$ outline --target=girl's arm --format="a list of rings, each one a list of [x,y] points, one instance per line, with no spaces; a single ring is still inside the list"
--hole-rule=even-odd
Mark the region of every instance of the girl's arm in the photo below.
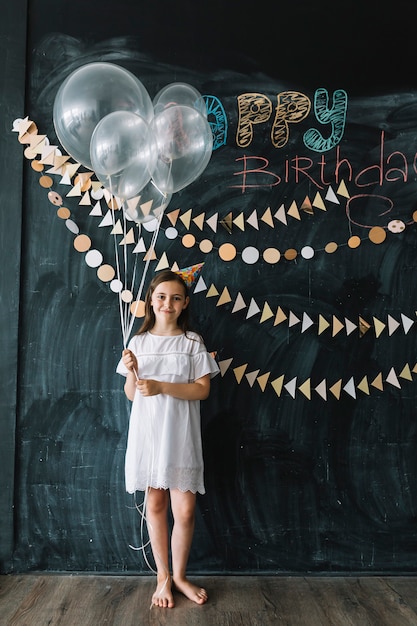
[[[149,396],[161,394],[165,394],[179,399],[188,400],[203,400],[208,397],[210,390],[210,373],[190,383],[174,383],[157,381],[152,379],[145,379],[135,380],[135,386],[143,396]]]
[[[131,350],[125,349],[122,353],[122,360],[128,371],[124,387],[125,394],[130,401],[133,401],[136,389],[136,382],[137,378],[136,374],[138,367],[137,360],[135,356]]]

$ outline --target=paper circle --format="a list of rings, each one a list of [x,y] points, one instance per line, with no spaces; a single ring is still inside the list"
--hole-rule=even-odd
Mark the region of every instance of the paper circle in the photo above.
[[[287,249],[284,254],[285,259],[288,260],[294,260],[297,256],[297,250],[293,249]]]
[[[167,238],[171,240],[175,239],[178,235],[178,232],[176,228],[172,227],[168,227],[165,231],[165,234]]]
[[[61,195],[54,191],[49,191],[48,194],[48,198],[51,203],[56,206],[61,206],[63,202]]]
[[[361,242],[361,240],[359,236],[354,235],[349,238],[347,242],[348,247],[354,249],[360,246]]]
[[[140,300],[139,301],[135,301],[131,303],[130,310],[131,314],[135,317],[144,317],[145,313],[145,305],[144,301]]]
[[[57,211],[57,216],[61,219],[68,220],[71,214],[69,209],[65,207],[60,207]]]
[[[368,236],[371,242],[375,244],[380,244],[385,240],[387,235],[385,229],[381,227],[377,226],[376,226],[372,228],[371,229]]]
[[[301,256],[305,259],[309,259],[313,258],[315,253],[314,249],[310,246],[304,246],[301,250]]]
[[[121,292],[121,298],[124,302],[128,303],[132,302],[133,298],[133,295],[131,291],[126,289]]]
[[[259,256],[260,256],[259,250],[252,246],[247,246],[242,252],[242,260],[247,264],[254,264],[259,260]]]
[[[206,239],[200,242],[199,247],[200,251],[206,254],[210,253],[211,252],[213,248],[213,244],[210,240]]]
[[[326,244],[325,248],[325,252],[331,254],[335,252],[338,248],[338,244],[335,242],[330,242]]]
[[[123,289],[123,282],[118,279],[113,279],[110,284],[110,288],[113,292],[118,293]]]
[[[75,234],[78,234],[79,232],[79,228],[77,224],[72,220],[71,219],[67,219],[65,223],[67,228],[72,232]]]
[[[194,235],[190,234],[187,234],[183,236],[182,241],[183,246],[187,248],[190,248],[194,246],[196,241]]]
[[[115,275],[115,271],[113,267],[111,265],[107,264],[102,264],[97,270],[97,275],[99,279],[103,282],[107,282],[111,281],[114,277]]]
[[[222,260],[227,262],[231,261],[235,258],[237,253],[236,249],[234,245],[229,243],[225,243],[220,246],[219,251],[219,255]]]
[[[103,258],[102,253],[96,249],[92,249],[87,252],[85,256],[85,261],[89,267],[97,267],[102,264]]]
[[[397,234],[404,231],[405,229],[405,223],[401,220],[393,220],[388,223],[388,230],[393,233]]]
[[[275,248],[267,248],[263,253],[263,257],[266,263],[273,264],[279,262],[280,258],[281,255],[279,250]]]
[[[77,236],[74,240],[73,244],[75,249],[79,252],[85,252],[90,249],[91,245],[91,240],[87,235],[83,234]]]

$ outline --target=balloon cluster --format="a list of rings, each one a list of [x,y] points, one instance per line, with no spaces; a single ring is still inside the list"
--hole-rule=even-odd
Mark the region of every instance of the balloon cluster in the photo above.
[[[147,91],[139,79],[129,71],[112,63],[97,62],[82,66],[67,77],[58,90],[53,106],[53,121],[57,136],[63,147],[75,160],[94,172],[102,184],[114,195],[123,200],[127,216],[139,223],[155,217],[168,206],[173,194],[193,182],[205,169],[211,157],[213,142],[211,127],[207,120],[207,113],[204,99],[194,87],[185,83],[172,83],[161,89],[152,101]],[[140,204],[127,201],[140,197]]]

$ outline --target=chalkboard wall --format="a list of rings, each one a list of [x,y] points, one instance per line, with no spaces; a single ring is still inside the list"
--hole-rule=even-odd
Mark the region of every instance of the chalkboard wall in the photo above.
[[[137,548],[141,541],[135,501],[125,493],[123,469],[129,407],[115,369],[123,346],[118,296],[74,244],[77,235],[86,233],[105,264],[113,264],[123,236],[113,234],[104,199],[76,189],[81,169],[67,177],[36,166],[43,154],[32,154],[12,129],[14,120],[27,118],[59,149],[52,116],[54,98],[63,80],[79,66],[97,61],[112,62],[135,73],[152,97],[169,82],[190,83],[203,94],[217,140],[208,167],[194,183],[174,194],[164,216],[146,281],[164,264],[182,269],[202,264],[192,290],[192,317],[222,368],[202,409],[207,494],[198,499],[196,532],[189,566],[198,573],[413,572],[417,565],[416,347],[417,155],[417,84],[409,54],[411,3],[397,3],[395,13],[374,12],[370,3],[336,12],[333,3],[295,3],[297,7],[273,8],[257,16],[249,3],[230,4],[227,20],[221,3],[169,2],[163,11],[142,2],[107,3],[28,1],[26,107],[9,111],[2,130],[15,147],[7,165],[10,176],[24,155],[24,176],[17,176],[15,195],[22,194],[21,270],[16,255],[4,254],[5,290],[15,289],[16,267],[20,276],[19,327],[1,327],[2,340],[19,358],[10,368],[17,409],[6,409],[0,427],[10,440],[10,425],[16,423],[16,445],[7,445],[8,486],[13,493],[13,509],[2,499],[6,527],[15,534],[3,541],[3,571],[47,570],[128,573],[149,571]],[[145,269],[152,231],[134,227],[134,243],[127,244],[128,271]],[[59,215],[49,192],[60,194],[71,217]],[[8,217],[20,234],[20,210]],[[44,186],[44,175],[52,177],[52,186]]]

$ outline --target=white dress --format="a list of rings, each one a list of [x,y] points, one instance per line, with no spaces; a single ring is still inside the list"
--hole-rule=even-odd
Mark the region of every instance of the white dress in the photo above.
[[[205,493],[203,470],[203,461],[201,435],[200,401],[191,401],[179,399],[163,394],[148,397],[144,397],[136,390],[131,410],[125,461],[125,479],[127,492],[144,491],[149,487],[167,489],[176,488],[182,491]],[[138,363],[138,374],[140,378],[179,383],[189,383],[207,374],[213,377],[220,371],[217,364],[206,348],[198,334],[188,331],[186,335],[160,336],[147,332],[133,337],[130,341],[128,347],[136,356]],[[119,374],[126,376],[127,370],[121,359],[116,370]]]

